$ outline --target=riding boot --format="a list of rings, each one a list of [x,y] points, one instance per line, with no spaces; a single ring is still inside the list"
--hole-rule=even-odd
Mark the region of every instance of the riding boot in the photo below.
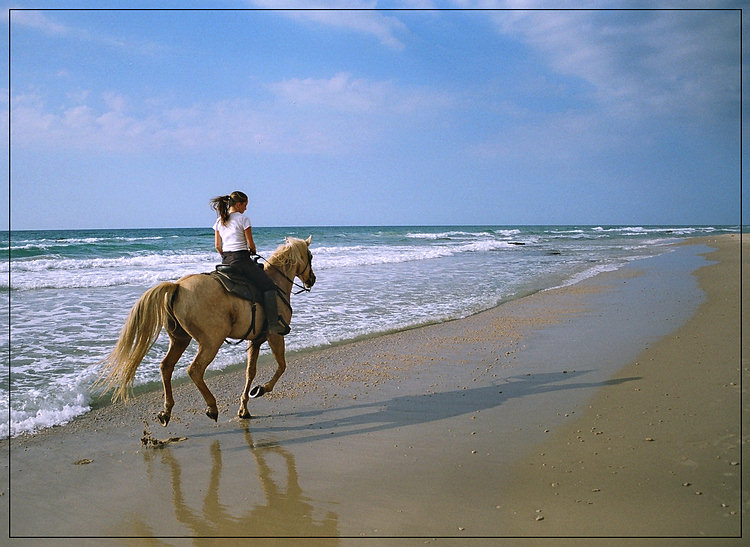
[[[271,333],[285,335],[290,332],[290,328],[279,315],[278,310],[277,297],[276,290],[271,290],[263,292],[264,302],[264,310],[268,326],[268,331]]]

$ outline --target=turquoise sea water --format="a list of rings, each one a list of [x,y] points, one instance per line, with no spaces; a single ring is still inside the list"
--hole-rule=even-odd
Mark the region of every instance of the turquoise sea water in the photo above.
[[[254,228],[259,253],[267,258],[286,236],[311,236],[317,282],[311,293],[293,297],[294,314],[291,333],[287,338],[287,349],[311,348],[406,327],[462,317],[537,291],[569,284],[640,259],[669,252],[669,245],[687,237],[739,232],[739,226],[410,226],[384,227]],[[219,259],[213,248],[213,231],[209,228],[153,229],[0,232],[0,243],[10,256],[0,280],[0,299],[9,313],[0,317],[0,344],[9,364],[0,370],[0,413],[11,418],[0,425],[0,436],[14,435],[64,423],[88,411],[98,395],[90,387],[98,372],[97,364],[112,348],[130,308],[144,291],[159,282],[212,270]],[[138,369],[137,385],[159,382],[159,364],[168,344],[164,334]],[[210,368],[216,370],[245,361],[245,350],[225,345]],[[194,342],[180,363],[176,375],[185,375],[185,367],[195,350]]]

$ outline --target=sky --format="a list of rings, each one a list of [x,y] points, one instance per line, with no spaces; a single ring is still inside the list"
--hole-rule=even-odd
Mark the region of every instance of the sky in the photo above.
[[[35,11],[37,3],[20,0],[5,7],[6,83],[3,137],[9,153],[0,167],[10,191],[0,197],[0,222],[14,230],[164,227],[211,227],[215,217],[208,200],[239,189],[251,196],[247,213],[254,226],[384,225],[665,224],[739,224],[741,219],[741,13],[736,2],[696,3],[716,10],[664,10],[664,3],[640,2],[640,9],[538,10],[540,2],[462,0],[322,1],[315,6],[362,9],[273,10],[280,2],[253,0],[195,4],[210,10],[148,10],[154,2],[112,0],[106,6],[140,10],[64,10],[70,3],[49,1]],[[99,7],[101,2],[83,0],[76,7]],[[289,0],[284,7],[309,6],[309,2]],[[165,0],[159,8],[178,8],[180,2]],[[588,6],[612,8],[617,4],[599,2]]]

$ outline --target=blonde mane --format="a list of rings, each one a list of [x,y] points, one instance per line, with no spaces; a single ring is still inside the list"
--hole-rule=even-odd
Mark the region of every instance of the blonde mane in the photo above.
[[[267,262],[272,265],[279,267],[291,265],[306,260],[308,246],[305,240],[292,237],[287,237],[285,243],[279,245],[269,258]]]

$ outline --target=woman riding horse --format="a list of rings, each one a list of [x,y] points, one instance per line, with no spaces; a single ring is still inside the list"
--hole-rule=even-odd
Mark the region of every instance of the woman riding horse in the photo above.
[[[256,254],[256,247],[253,238],[250,219],[244,215],[248,205],[248,198],[246,194],[236,190],[229,195],[216,197],[211,200],[211,206],[218,212],[218,218],[213,226],[215,233],[215,248],[222,258],[222,264],[228,265],[240,272],[252,282],[263,294],[263,304],[267,319],[269,332],[285,335],[290,332],[289,325],[285,324],[278,312],[277,287],[251,257]]]
[[[145,292],[132,308],[115,347],[103,363],[102,373],[98,382],[106,390],[114,388],[112,399],[128,399],[135,377],[136,369],[157,339],[162,329],[166,328],[170,342],[168,350],[160,365],[164,394],[164,408],[157,416],[162,425],[168,425],[174,403],[171,382],[174,367],[192,339],[198,342],[198,351],[186,371],[201,393],[207,405],[206,415],[215,420],[219,417],[215,398],[204,381],[204,373],[227,338],[249,340],[245,387],[240,398],[239,418],[251,418],[247,406],[249,399],[271,392],[286,368],[284,335],[267,331],[263,308],[230,293],[212,275],[194,274],[183,277],[176,282],[163,282]],[[296,277],[304,283],[305,288],[310,289],[316,281],[312,266],[312,254],[309,249],[311,238],[304,240],[290,237],[269,256],[266,267],[269,276],[288,301]],[[269,382],[251,388],[261,345],[267,340],[278,368]]]

